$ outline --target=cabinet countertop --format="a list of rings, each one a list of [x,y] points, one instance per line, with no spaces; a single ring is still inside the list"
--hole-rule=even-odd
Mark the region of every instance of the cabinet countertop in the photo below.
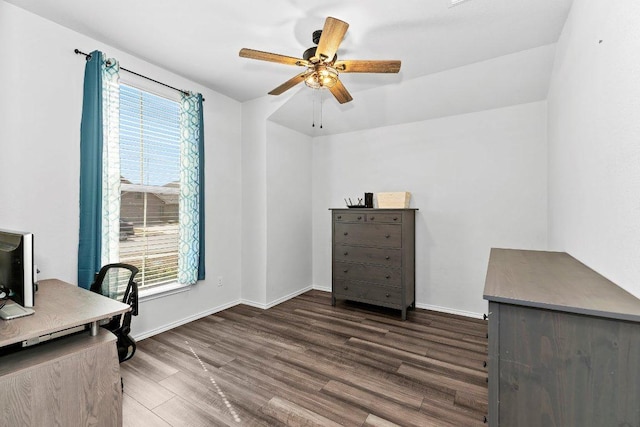
[[[556,252],[502,249],[492,248],[490,257],[483,297],[489,301],[547,309],[631,321],[640,322],[640,300],[565,252]]]
[[[390,211],[407,210],[411,210],[416,211],[420,209],[418,208],[351,208],[345,207],[343,208],[330,208],[327,210],[346,210],[355,212],[362,211]]]
[[[0,347],[12,344],[33,338],[86,324],[129,311],[130,306],[68,283],[55,279],[39,281],[39,289],[36,294],[34,314],[27,316],[10,320],[0,320]]]

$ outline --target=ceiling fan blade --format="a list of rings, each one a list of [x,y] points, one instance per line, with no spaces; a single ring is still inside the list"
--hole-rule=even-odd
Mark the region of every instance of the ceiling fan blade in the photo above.
[[[310,62],[304,59],[292,57],[273,53],[260,51],[246,48],[242,48],[239,53],[240,58],[241,57],[272,62],[284,64],[289,65],[308,66]]]
[[[328,62],[332,61],[337,51],[339,46],[343,39],[350,24],[332,17],[328,17],[325,22],[319,42],[316,51],[316,56],[322,61]]]
[[[310,72],[306,71],[299,74],[272,90],[267,94],[274,95],[279,95],[298,84],[305,80],[305,79]]]
[[[338,60],[333,66],[341,73],[398,73],[401,66],[401,60]]]
[[[335,85],[329,89],[334,96],[341,105],[352,100],[353,99],[350,94],[340,80],[337,81]]]

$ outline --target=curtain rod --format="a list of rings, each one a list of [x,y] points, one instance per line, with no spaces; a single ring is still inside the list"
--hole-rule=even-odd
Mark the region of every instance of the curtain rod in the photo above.
[[[123,67],[120,67],[121,70],[128,72],[135,75],[151,81],[166,87],[182,93],[189,96],[189,92],[174,87],[164,83],[130,70]],[[87,60],[91,59],[91,55],[83,52],[78,49],[74,49],[74,53],[84,55]],[[205,99],[203,96],[202,100],[204,103]]]

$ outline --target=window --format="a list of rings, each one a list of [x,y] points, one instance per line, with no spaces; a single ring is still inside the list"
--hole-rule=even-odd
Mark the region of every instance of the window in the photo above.
[[[102,265],[118,262],[136,265],[140,272],[135,279],[143,290],[154,293],[178,286],[191,285],[205,278],[204,251],[204,145],[202,95],[171,89],[170,96],[157,95],[134,80],[121,81],[119,63],[114,58],[106,59],[102,52],[95,51],[88,55],[85,71],[80,147],[80,219],[78,253],[78,285],[88,288]],[[149,79],[137,73],[129,72],[142,79]]]
[[[177,281],[178,269],[180,166],[180,103],[127,85],[120,84],[120,112],[119,125],[120,147],[120,241],[119,246],[120,262],[136,265],[140,270],[136,280],[142,290]]]

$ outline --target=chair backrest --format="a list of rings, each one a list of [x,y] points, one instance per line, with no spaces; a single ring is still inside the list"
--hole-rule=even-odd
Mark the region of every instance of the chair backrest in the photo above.
[[[137,284],[134,279],[138,272],[138,268],[132,265],[121,263],[114,263],[103,266],[96,275],[95,279],[90,288],[91,291],[98,293],[113,299],[119,300],[131,306],[132,310],[124,315],[129,318],[138,314],[138,293]]]
[[[139,270],[134,266],[128,264],[118,263],[104,265],[96,275],[95,279],[90,288],[91,291],[101,294],[107,297],[121,301],[131,306],[132,310],[122,315],[114,316],[108,323],[101,326],[116,334],[118,341],[118,352],[120,363],[132,357],[135,352],[136,347],[135,340],[129,336],[131,329],[131,315],[138,316],[138,287],[134,279]]]

